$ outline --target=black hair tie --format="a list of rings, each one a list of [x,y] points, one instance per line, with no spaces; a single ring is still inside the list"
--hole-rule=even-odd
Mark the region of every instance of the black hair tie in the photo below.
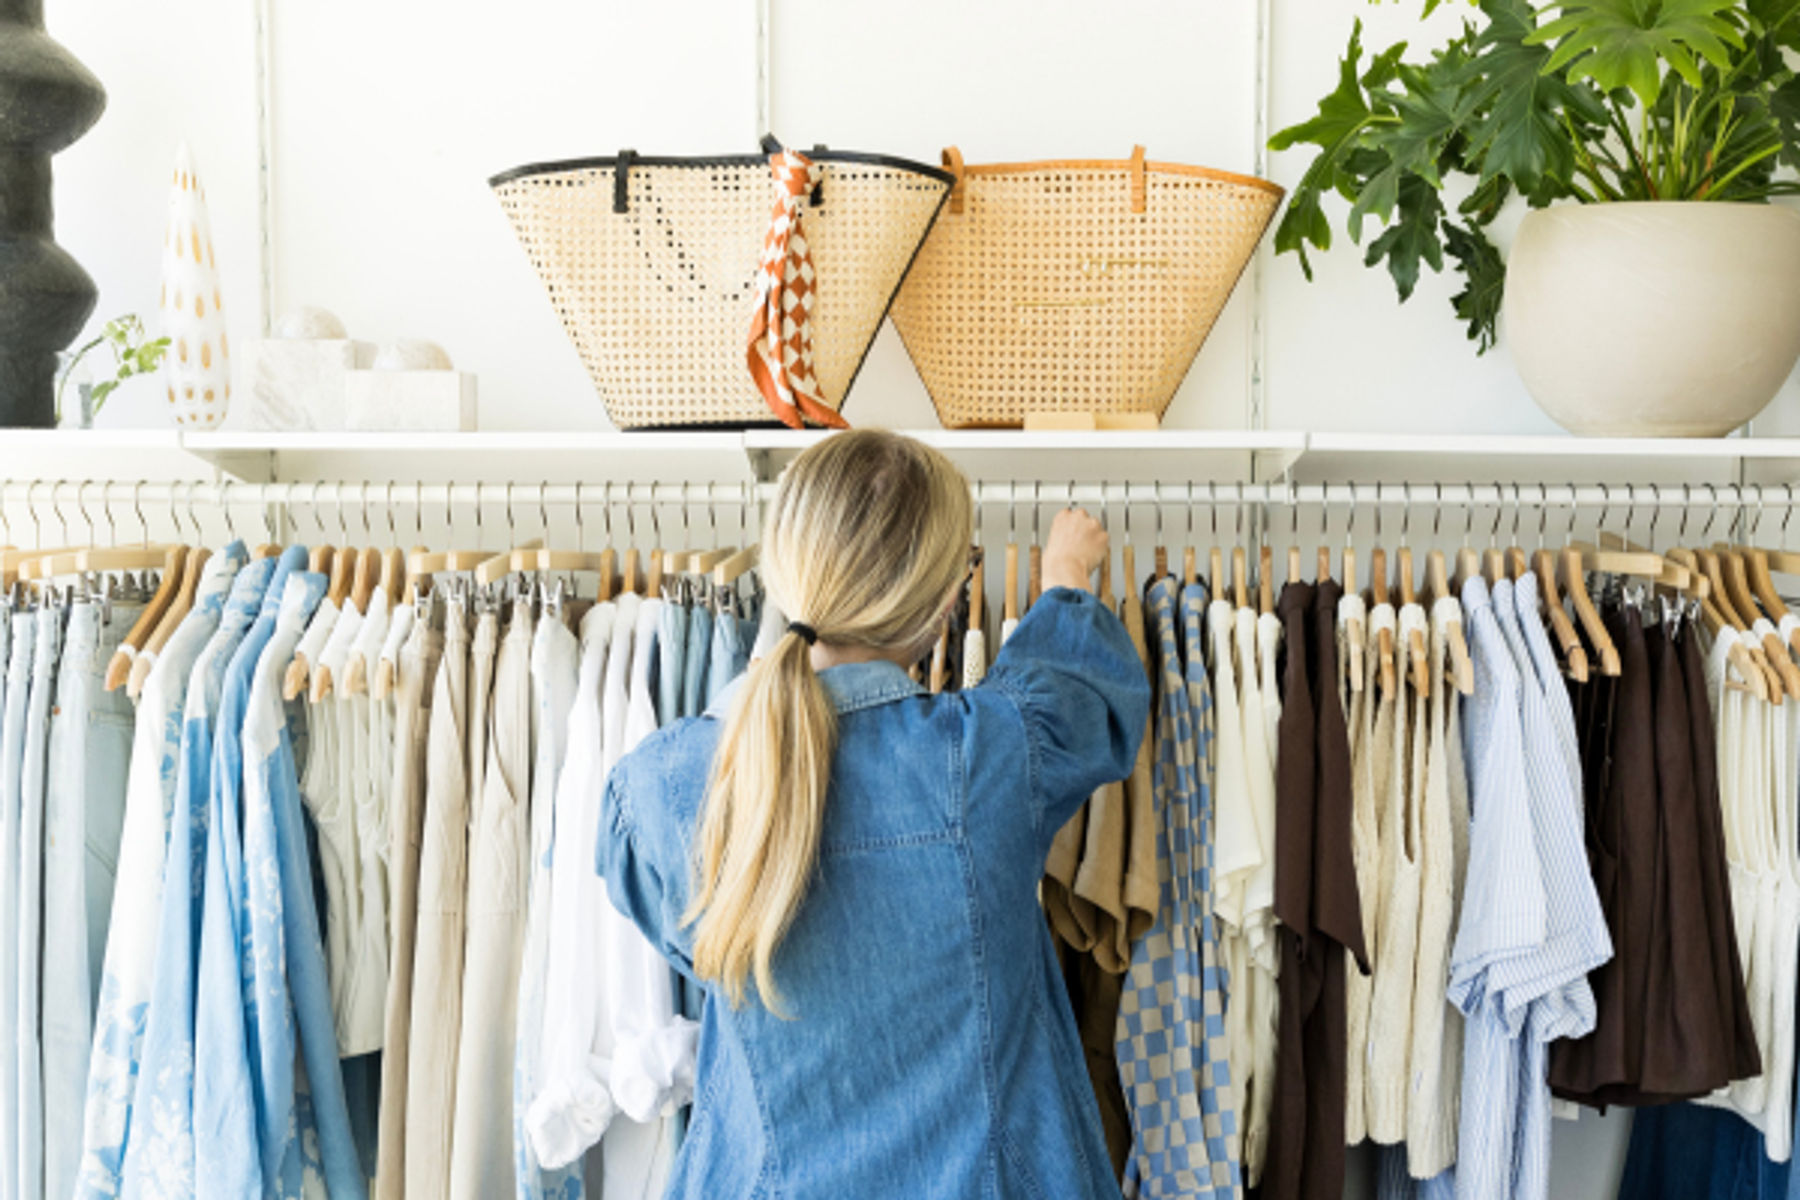
[[[787,632],[799,636],[810,646],[815,645],[818,640],[818,633],[810,626],[801,622],[794,621],[789,623],[787,627]]]

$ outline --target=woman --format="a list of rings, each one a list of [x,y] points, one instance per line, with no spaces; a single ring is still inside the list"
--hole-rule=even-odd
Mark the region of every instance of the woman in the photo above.
[[[1034,893],[1053,834],[1097,786],[1130,773],[1150,702],[1145,673],[1122,624],[1086,591],[1107,550],[1107,534],[1091,516],[1071,509],[1056,516],[1042,562],[1044,590],[978,689],[930,697],[905,672],[930,650],[968,576],[972,510],[967,481],[943,455],[902,436],[863,430],[836,436],[803,453],[782,476],[763,535],[762,568],[772,601],[792,619],[783,638],[706,716],[664,729],[622,762],[608,781],[597,863],[615,903],[681,972],[706,984],[696,1105],[668,1195],[696,1200],[847,1200],[1118,1196],[1068,1002]]]

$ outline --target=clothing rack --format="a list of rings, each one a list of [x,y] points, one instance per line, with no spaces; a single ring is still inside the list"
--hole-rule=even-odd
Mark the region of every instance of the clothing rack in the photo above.
[[[1281,506],[1477,507],[1639,509],[1734,509],[1800,506],[1800,490],[1793,485],[1729,484],[1344,483],[1260,483],[1174,484],[1109,482],[975,481],[970,493],[982,507],[1084,504],[1174,507]],[[222,507],[238,504],[289,507],[403,505],[642,507],[652,506],[713,507],[765,502],[774,495],[774,483],[535,483],[163,481],[147,482],[63,479],[0,483],[0,501],[52,506],[126,503]]]

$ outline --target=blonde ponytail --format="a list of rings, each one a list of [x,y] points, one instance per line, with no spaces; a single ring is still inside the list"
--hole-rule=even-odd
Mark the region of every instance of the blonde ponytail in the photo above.
[[[859,430],[830,437],[799,456],[783,475],[764,528],[762,572],[772,603],[826,646],[886,653],[925,651],[967,568],[972,512],[967,482],[948,458],[914,440],[881,431]],[[811,660],[811,643],[791,629],[768,656],[752,665],[721,731],[696,847],[696,881],[684,922],[693,926],[696,973],[720,985],[735,1007],[744,1003],[752,975],[761,1001],[772,1011],[781,1012],[771,961],[800,908],[818,861],[836,739],[836,713]]]

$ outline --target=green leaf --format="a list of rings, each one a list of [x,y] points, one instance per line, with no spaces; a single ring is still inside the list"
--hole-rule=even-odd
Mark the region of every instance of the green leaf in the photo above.
[[[1498,318],[1504,293],[1505,266],[1497,249],[1477,224],[1463,225],[1448,221],[1444,223],[1445,248],[1457,262],[1457,268],[1465,277],[1465,287],[1451,299],[1456,316],[1467,322],[1467,337],[1478,342],[1478,354],[1484,353],[1495,344]]]
[[[1312,272],[1305,250],[1308,243],[1324,251],[1331,246],[1331,227],[1319,201],[1325,192],[1339,188],[1340,161],[1356,146],[1358,139],[1375,116],[1365,98],[1358,70],[1362,55],[1361,22],[1355,22],[1345,56],[1341,59],[1338,86],[1320,102],[1318,113],[1309,120],[1277,132],[1268,142],[1271,149],[1284,150],[1303,143],[1320,146],[1320,152],[1294,189],[1275,235],[1276,253],[1296,251],[1309,280]]]
[[[1396,219],[1383,234],[1369,245],[1365,258],[1365,265],[1373,266],[1385,259],[1402,303],[1411,296],[1418,280],[1421,262],[1429,264],[1434,271],[1441,271],[1443,264],[1443,248],[1439,238],[1439,226],[1444,210],[1439,192],[1416,175],[1407,175],[1400,183]]]
[[[1545,7],[1563,14],[1538,28],[1525,39],[1529,44],[1557,43],[1544,69],[1551,72],[1567,66],[1570,81],[1588,78],[1605,93],[1628,87],[1647,110],[1655,105],[1661,86],[1663,62],[1696,89],[1703,85],[1695,55],[1723,70],[1730,65],[1731,49],[1745,45],[1733,17],[1737,9],[1736,0],[1554,0]]]
[[[1549,48],[1528,41],[1537,26],[1528,0],[1483,0],[1482,9],[1488,19],[1466,73],[1475,81],[1469,103],[1480,115],[1468,128],[1470,160],[1479,162],[1479,178],[1484,183],[1504,176],[1528,194],[1538,194],[1549,180],[1551,193],[1565,193],[1575,169],[1575,152],[1562,120],[1566,112],[1584,125],[1606,126],[1604,100],[1592,90],[1546,70],[1551,54]]]
[[[1795,19],[1800,13],[1800,0],[1748,0],[1747,7],[1751,17],[1767,35],[1778,43],[1794,48],[1800,48],[1800,20]]]
[[[98,413],[107,399],[118,386],[118,382],[109,380],[94,384],[90,391],[90,403],[92,412]]]
[[[1788,80],[1769,94],[1767,102],[1768,112],[1782,141],[1781,162],[1789,167],[1800,169],[1800,75]]]
[[[1417,176],[1435,190],[1443,187],[1438,162],[1468,114],[1468,105],[1459,83],[1417,67],[1402,67],[1399,78],[1407,90],[1397,93],[1383,93],[1382,98],[1398,117],[1398,122],[1372,128],[1367,139],[1373,148],[1386,154],[1386,164],[1371,176],[1355,200],[1347,223],[1353,239],[1360,242],[1363,217],[1371,213],[1388,223],[1399,198],[1401,183],[1408,176]]]

